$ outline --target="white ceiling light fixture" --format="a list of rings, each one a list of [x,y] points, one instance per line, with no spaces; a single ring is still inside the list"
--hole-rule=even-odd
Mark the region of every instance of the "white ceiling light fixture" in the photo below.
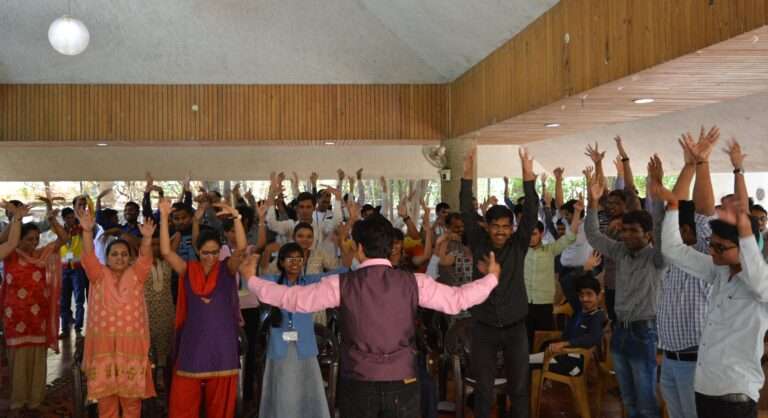
[[[548,123],[544,125],[546,126],[544,127],[549,128],[557,128],[561,126],[559,123]]]
[[[637,99],[633,99],[633,103],[638,104],[649,104],[655,102],[655,99],[651,98],[635,98]]]
[[[90,34],[83,22],[71,16],[71,0],[68,5],[69,13],[62,16],[53,21],[49,27],[48,34],[48,38],[51,45],[56,51],[64,55],[73,56],[82,53],[88,46],[90,39]]]
[[[330,141],[328,141],[324,143],[326,144],[324,145],[335,145],[335,142]]]
[[[99,147],[105,147],[109,145],[106,143],[97,143],[96,145]]]

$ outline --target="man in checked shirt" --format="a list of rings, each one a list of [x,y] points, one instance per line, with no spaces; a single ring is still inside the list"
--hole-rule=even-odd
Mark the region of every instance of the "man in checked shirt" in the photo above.
[[[670,262],[662,282],[657,304],[657,326],[659,347],[665,352],[661,370],[660,387],[670,418],[697,418],[694,385],[694,379],[698,355],[698,347],[706,317],[706,310],[710,292],[710,284],[689,274]],[[708,241],[712,233],[709,223],[715,213],[714,198],[709,166],[709,155],[719,136],[718,129],[713,127],[707,135],[702,128],[698,143],[694,143],[689,133],[681,140],[685,163],[673,191],[680,202],[679,218],[680,234],[684,243],[702,254],[709,254]],[[693,203],[690,199],[690,185],[695,175]],[[653,213],[654,217],[660,217],[664,214]]]

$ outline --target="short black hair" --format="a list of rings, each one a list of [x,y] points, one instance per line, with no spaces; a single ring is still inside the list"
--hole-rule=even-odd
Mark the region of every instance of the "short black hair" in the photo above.
[[[195,211],[190,205],[181,202],[177,202],[172,205],[172,210],[175,211],[183,211],[188,213],[188,215],[193,216]]]
[[[568,213],[573,214],[575,210],[575,205],[577,201],[578,200],[572,199],[566,202],[562,207],[562,209],[566,210]]]
[[[254,209],[247,205],[238,205],[236,208],[240,215],[242,215],[242,221],[244,226],[249,229],[253,222],[255,215]]]
[[[114,209],[110,208],[104,208],[106,209],[102,209],[102,214],[105,218],[113,216],[118,216],[118,211]]]
[[[396,241],[400,241],[400,242],[404,241],[405,237],[405,236],[402,230],[393,227],[392,230],[393,238],[393,242]]]
[[[608,197],[613,197],[617,198],[623,202],[626,203],[627,197],[627,193],[623,190],[619,189],[615,189],[608,193]]]
[[[368,211],[377,211],[375,207],[370,204],[366,204],[361,207],[361,213],[364,213]]]
[[[516,204],[514,207],[513,212],[515,215],[522,214],[523,212],[523,205],[521,204]]]
[[[314,206],[316,203],[316,197],[312,193],[306,192],[302,192],[297,196],[296,200],[297,204],[302,201],[305,201],[310,200]]]
[[[751,206],[751,210],[754,210],[760,212],[764,214],[768,214],[768,211],[762,206],[758,204]]]
[[[201,230],[197,240],[194,247],[198,250],[208,241],[214,241],[221,246],[221,237],[217,230],[211,229],[204,229],[206,230]]]
[[[308,229],[314,233],[314,229],[313,229],[312,225],[306,222],[300,222],[295,225],[295,226],[293,230],[292,236],[295,236],[298,231],[304,229]]]
[[[128,201],[124,206],[124,208],[131,206],[135,207],[137,211],[141,209],[140,208],[139,204],[133,201]]]
[[[709,222],[709,224],[713,235],[715,235],[725,240],[732,242],[737,245],[739,244],[739,236],[738,229],[736,225],[724,221],[720,219],[714,219]]]
[[[685,200],[679,200],[679,226],[687,225],[691,227],[695,230],[696,225],[695,218],[695,205],[693,201]]]
[[[624,225],[633,224],[639,224],[645,233],[653,231],[653,219],[647,211],[643,210],[635,210],[625,213],[622,217],[622,221]]]
[[[67,208],[62,209],[61,214],[62,217],[66,216],[70,214],[74,214],[74,212],[73,208],[69,207],[65,207]]]
[[[574,282],[574,287],[577,293],[584,289],[588,289],[593,290],[595,294],[599,295],[601,291],[601,285],[598,279],[594,277],[591,272],[585,272],[575,277]]]
[[[455,212],[451,212],[446,216],[445,223],[446,225],[450,225],[453,221],[457,219],[463,221],[463,219],[460,213]]]
[[[21,228],[20,238],[24,238],[29,232],[34,231],[40,232],[40,228],[39,227],[36,223],[32,222],[27,222],[29,223],[24,223]]]
[[[512,223],[514,219],[514,213],[507,207],[503,205],[495,205],[489,209],[486,213],[485,218],[486,222],[490,224],[492,222],[496,220],[506,218]]]
[[[543,233],[545,228],[543,223],[541,221],[537,221],[536,228],[540,233]]]
[[[126,240],[122,239],[116,239],[118,240],[111,241],[107,246],[105,250],[104,257],[107,258],[113,246],[118,245],[124,245],[128,248],[129,255],[133,255],[133,249],[129,243]]]
[[[23,202],[13,199],[15,200],[11,200],[7,203],[9,203],[15,206],[15,207],[19,207],[23,205]]]
[[[366,257],[371,258],[388,258],[392,250],[394,235],[392,231],[392,225],[387,219],[380,215],[375,214],[367,218],[357,221],[353,227],[352,236],[355,242],[363,247],[363,251]]]
[[[298,244],[294,242],[284,244],[279,250],[278,253],[277,266],[281,273],[285,272],[281,264],[289,255],[295,253],[304,254],[303,250]]]
[[[441,202],[436,205],[435,210],[436,212],[440,212],[442,210],[449,210],[451,209],[449,204],[445,202]]]

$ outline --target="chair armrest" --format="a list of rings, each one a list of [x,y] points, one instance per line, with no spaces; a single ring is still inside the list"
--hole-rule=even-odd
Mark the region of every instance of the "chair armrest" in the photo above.
[[[544,344],[548,342],[562,339],[562,331],[536,331],[534,335],[533,344],[533,352],[542,352]]]
[[[545,354],[542,365],[544,374],[549,371],[549,365],[552,358],[558,355],[567,354],[576,354],[581,355],[584,359],[584,370],[587,370],[591,360],[595,354],[595,348],[593,347],[588,349],[582,348],[572,347],[574,348],[565,348],[562,352],[554,353],[548,350]]]

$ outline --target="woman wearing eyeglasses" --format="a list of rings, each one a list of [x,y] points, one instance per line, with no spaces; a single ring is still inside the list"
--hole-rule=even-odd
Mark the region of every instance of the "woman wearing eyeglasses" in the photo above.
[[[216,231],[202,231],[194,244],[199,261],[185,261],[171,249],[168,222],[171,206],[169,200],[163,199],[160,203],[160,244],[162,256],[179,276],[179,285],[175,325],[174,371],[171,386],[169,413],[170,418],[183,418],[198,417],[204,382],[206,414],[207,418],[231,418],[235,416],[239,367],[238,343],[239,311],[236,276],[246,248],[246,237],[240,214],[237,210],[223,203],[213,204],[220,209],[218,216],[232,218],[234,222],[235,238],[235,249],[229,258],[220,262],[221,238]]]
[[[326,400],[323,382],[317,360],[318,350],[314,332],[313,317],[312,313],[293,313],[273,307],[267,324],[271,325],[270,330],[259,417],[264,418],[300,417],[307,418],[329,418],[329,411]],[[280,271],[279,275],[263,277],[264,279],[286,286],[304,286],[319,282],[327,275],[345,272],[346,268],[323,274],[303,274],[305,261],[303,248],[298,243],[289,243],[282,246],[278,254],[277,264]]]

